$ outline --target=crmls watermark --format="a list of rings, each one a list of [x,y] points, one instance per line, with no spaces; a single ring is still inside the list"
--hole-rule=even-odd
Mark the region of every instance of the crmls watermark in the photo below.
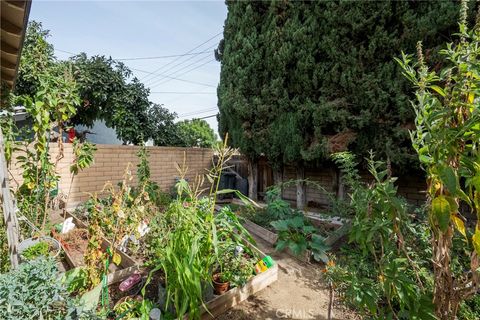
[[[289,308],[287,309],[277,309],[276,313],[276,317],[280,319],[314,319],[314,311],[311,309],[306,310],[304,309],[297,309]]]

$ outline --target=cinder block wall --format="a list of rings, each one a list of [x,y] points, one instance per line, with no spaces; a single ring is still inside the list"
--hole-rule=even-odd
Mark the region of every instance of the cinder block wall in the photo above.
[[[69,169],[74,158],[73,153],[73,148],[71,144],[64,144],[64,157],[58,162],[57,171],[60,176],[59,187],[60,192],[66,195],[70,192],[69,205],[87,200],[90,193],[100,192],[108,181],[115,185],[122,180],[128,165],[132,174],[132,185],[137,184],[136,173],[137,165],[139,161],[137,155],[140,147],[136,146],[110,145],[97,145],[94,165],[80,173],[72,179]],[[147,147],[150,157],[149,157],[151,176],[152,180],[158,183],[163,190],[169,192],[179,175],[175,163],[182,167],[185,158],[185,164],[188,169],[187,178],[192,182],[196,174],[204,174],[212,165],[213,150],[200,148],[154,147]],[[22,171],[17,164],[15,158],[22,153],[15,153],[12,158],[11,182],[14,187],[19,185],[22,181]],[[50,154],[53,162],[58,154],[58,146],[50,148]]]

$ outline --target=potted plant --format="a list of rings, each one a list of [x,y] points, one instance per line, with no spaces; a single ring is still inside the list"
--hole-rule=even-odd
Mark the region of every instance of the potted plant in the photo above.
[[[22,261],[33,260],[40,256],[47,256],[49,255],[55,258],[59,255],[61,249],[58,241],[50,237],[44,236],[45,237],[34,238],[30,238],[26,239],[19,244],[18,250]]]
[[[214,274],[212,278],[212,281],[214,289],[215,294],[220,295],[221,295],[228,291],[230,287],[230,281],[232,277],[232,274],[230,270],[221,270],[223,271]]]

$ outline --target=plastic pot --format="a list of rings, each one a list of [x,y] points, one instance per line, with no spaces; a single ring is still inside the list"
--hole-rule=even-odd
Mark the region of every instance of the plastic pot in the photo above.
[[[228,282],[221,282],[220,279],[220,274],[218,273],[213,275],[212,280],[213,285],[215,294],[220,295],[221,295],[228,291],[229,289],[230,283]]]

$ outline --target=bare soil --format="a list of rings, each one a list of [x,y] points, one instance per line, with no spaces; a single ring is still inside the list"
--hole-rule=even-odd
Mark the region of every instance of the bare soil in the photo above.
[[[244,301],[217,318],[221,320],[284,319],[315,319],[326,320],[328,311],[329,291],[326,284],[323,280],[322,267],[318,264],[308,264],[300,261],[285,253],[281,253],[277,252],[267,243],[258,238],[255,238],[258,248],[270,256],[279,264],[278,281]],[[337,302],[334,306],[332,319],[344,319],[348,320],[355,319],[361,319],[352,311],[347,309]]]

